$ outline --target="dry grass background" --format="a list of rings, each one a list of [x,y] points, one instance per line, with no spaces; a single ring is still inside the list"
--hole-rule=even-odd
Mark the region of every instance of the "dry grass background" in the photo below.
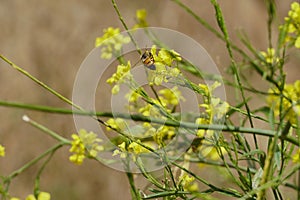
[[[4,55],[67,97],[71,97],[73,84],[80,64],[93,47],[95,37],[102,35],[102,29],[112,25],[122,27],[109,0],[75,0],[55,1],[47,0],[43,1],[33,0],[0,0],[0,53]],[[75,166],[68,161],[68,149],[64,148],[57,153],[46,169],[42,176],[41,189],[52,193],[52,199],[70,199],[74,200],[85,199],[97,200],[102,199],[130,199],[129,187],[125,174],[90,161],[85,162],[82,166]],[[7,156],[0,159],[0,174],[8,174],[51,146],[55,141],[27,124],[23,123],[21,119],[23,114],[27,114],[34,119],[67,137],[75,130],[72,117],[53,114],[48,114],[0,107],[0,143],[6,146]],[[134,16],[137,9],[144,8],[148,9],[148,19],[150,25],[173,29],[185,33],[203,45],[222,71],[229,64],[224,45],[175,4],[169,1],[155,0],[150,1],[132,0],[123,1],[119,0],[118,3],[122,14],[130,26],[134,24]],[[234,41],[239,42],[236,36],[237,30],[242,29],[247,32],[254,45],[259,49],[264,50],[267,46],[266,12],[263,0],[220,0],[227,24]],[[46,92],[24,76],[9,68],[6,63],[0,60],[0,100],[15,101],[61,107],[69,107],[51,95]],[[14,180],[10,189],[12,195],[23,197],[32,192],[35,176],[39,166],[34,166]],[[215,26],[214,11],[208,0],[184,0],[199,15]],[[277,0],[278,16],[280,20],[285,16],[289,8],[291,0],[281,1]],[[288,80],[293,81],[299,78],[297,67],[295,63],[299,62],[299,56],[287,70]],[[249,78],[256,82],[255,74],[249,71]],[[258,81],[256,86],[267,88]]]

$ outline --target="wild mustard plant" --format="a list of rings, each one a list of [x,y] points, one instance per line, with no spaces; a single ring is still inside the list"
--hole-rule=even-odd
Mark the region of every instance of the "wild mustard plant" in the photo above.
[[[129,91],[124,97],[124,106],[130,114],[122,113],[92,113],[86,111],[61,95],[1,55],[1,58],[15,69],[24,74],[47,90],[75,108],[74,114],[89,116],[105,127],[108,135],[112,135],[109,144],[104,143],[97,134],[83,129],[72,135],[71,141],[42,125],[28,118],[22,119],[57,140],[57,144],[50,148],[45,152],[7,176],[1,175],[0,190],[3,199],[18,200],[10,195],[8,190],[12,179],[39,161],[48,156],[38,173],[34,191],[40,191],[39,178],[45,166],[57,150],[64,146],[70,146],[70,161],[79,166],[86,159],[101,160],[100,152],[110,153],[114,162],[122,163],[130,184],[132,199],[213,199],[226,197],[242,199],[273,199],[300,198],[298,174],[300,167],[299,117],[300,113],[300,81],[296,80],[293,84],[286,83],[284,68],[286,61],[286,53],[292,48],[300,49],[300,6],[298,2],[291,3],[291,8],[279,29],[278,43],[273,46],[270,31],[268,48],[264,51],[256,50],[246,38],[241,40],[252,54],[249,54],[234,44],[229,36],[221,8],[216,0],[210,0],[216,12],[216,18],[220,31],[216,30],[179,0],[172,0],[205,27],[225,43],[231,63],[232,80],[223,81],[242,98],[237,98],[235,104],[230,104],[215,94],[216,89],[221,86],[220,79],[215,80],[214,76],[210,76],[214,83],[204,84],[204,75],[198,71],[187,70],[195,67],[174,50],[162,45],[164,41],[158,41],[156,37],[151,38],[154,44],[150,50],[145,47],[139,47],[130,31],[127,37],[121,34],[120,28],[109,27],[103,31],[103,36],[96,38],[95,46],[101,48],[101,59],[118,59],[116,71],[105,81],[112,86],[111,95],[120,93],[121,84],[128,86]],[[135,65],[123,55],[123,46],[131,42],[135,44],[137,52],[142,56],[142,49],[154,58],[149,59],[151,66],[145,65],[148,82],[146,87],[139,85],[131,72]],[[183,87],[193,91],[202,102],[197,105],[200,113],[180,113],[180,104],[189,98],[182,91]],[[245,63],[253,69],[265,83],[270,85],[269,91],[260,91],[260,88],[253,88],[242,71]],[[2,106],[20,107],[28,109],[67,114],[72,114],[69,110],[5,102],[0,102]],[[146,9],[136,11],[136,24],[132,26],[134,30],[148,26]],[[252,95],[265,95],[266,103],[256,110],[252,110],[249,104]],[[135,166],[147,181],[148,189],[137,186],[131,166]],[[162,175],[157,177],[147,169],[147,162],[143,161],[148,157],[157,159],[152,164],[161,167]],[[36,192],[26,197],[26,200],[50,200],[50,194],[45,192]],[[268,6],[268,26],[272,25],[274,13],[274,1],[266,1]],[[114,0],[111,1],[125,29],[129,30]],[[258,143],[256,136],[268,137],[266,148]],[[219,174],[217,180],[205,176],[208,171]],[[238,63],[232,51],[239,53],[243,58],[243,62]],[[265,125],[266,129],[256,128],[255,120]],[[186,77],[190,73],[199,79],[193,82]],[[0,144],[0,156],[5,156],[5,148]],[[293,191],[292,195],[283,193],[282,188]],[[236,113],[240,119],[238,123],[233,118]],[[252,134],[252,141],[244,134]],[[145,29],[146,33],[151,36],[151,30]],[[219,177],[229,185],[223,185]],[[168,88],[164,88],[164,84],[170,84]],[[252,93],[249,97],[245,91]],[[105,116],[109,119],[102,120]]]

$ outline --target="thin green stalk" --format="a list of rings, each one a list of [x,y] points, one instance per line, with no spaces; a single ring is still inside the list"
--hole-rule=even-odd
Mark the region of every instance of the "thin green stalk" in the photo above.
[[[163,191],[159,192],[159,191],[153,194],[147,195],[148,196],[141,198],[144,199],[156,199],[164,197],[168,197],[175,195],[177,196],[182,195],[187,195],[192,193],[187,191],[182,191],[173,190],[169,191]],[[166,198],[168,199],[170,198]]]
[[[231,189],[220,188],[216,186],[211,184],[207,181],[198,176],[190,170],[187,169],[183,167],[175,162],[172,162],[172,166],[173,165],[184,171],[195,178],[196,179],[207,186],[211,188],[211,190],[217,192],[225,194],[236,197],[240,197],[243,196],[236,191],[230,190]]]
[[[142,54],[142,52],[134,38],[130,32],[128,27],[123,18],[120,12],[115,0],[112,0],[112,3],[115,10],[119,18],[119,19],[127,32],[127,33],[131,39],[131,40],[135,46],[137,50],[140,55]]]
[[[49,154],[50,154],[60,148],[66,144],[62,142],[60,142],[47,150],[41,154],[37,157],[25,164],[20,168],[14,171],[8,176],[5,179],[4,183],[9,184],[13,178],[17,177],[20,174],[38,162],[42,159]]]
[[[71,142],[67,139],[61,136],[57,133],[56,133],[53,131],[44,126],[29,118],[29,117],[25,115],[24,117],[23,115],[23,119],[26,123],[27,122],[33,126],[44,132],[55,139],[64,144],[71,144]]]
[[[248,103],[247,103],[243,88],[240,78],[236,63],[233,57],[232,47],[227,30],[223,16],[222,12],[219,5],[216,0],[211,0],[211,1],[214,6],[216,13],[216,18],[219,26],[224,36],[224,37],[231,62],[232,67],[236,80],[239,89],[242,97],[243,102],[244,102],[251,128],[255,127],[254,126],[252,120],[250,109]],[[255,146],[258,150],[258,145],[256,136],[257,135],[253,134],[254,142],[255,142]]]
[[[34,192],[35,196],[39,196],[38,195],[40,192],[39,187],[40,189],[40,179],[41,175],[44,170],[46,166],[50,161],[56,151],[57,150],[59,149],[58,148],[54,150],[53,150],[49,156],[45,161],[39,170],[35,179],[35,187]]]
[[[268,19],[267,23],[268,31],[268,38],[269,48],[272,48],[272,24],[276,15],[275,1],[273,0],[268,0],[266,1],[268,13]]]
[[[218,38],[225,42],[227,42],[226,41],[223,35],[222,35],[211,26],[205,20],[200,17],[195,13],[188,7],[185,5],[179,0],[171,0],[174,2],[184,9],[185,11],[193,17],[202,25],[207,29],[213,33]],[[250,63],[253,68],[262,76],[263,76],[264,72],[255,62],[253,62],[252,58],[251,58],[241,49],[237,46],[232,43],[231,42],[231,47],[237,52]],[[278,84],[276,80],[272,80],[274,79],[270,76],[268,75],[264,78],[276,86],[278,86]],[[284,38],[286,37],[281,37]]]
[[[164,185],[154,178],[144,167],[144,166],[143,162],[140,157],[137,157],[135,162],[137,166],[142,173],[143,176],[154,185],[158,188],[162,190],[166,190],[165,189]]]
[[[12,67],[26,76],[36,83],[41,86],[48,91],[56,96],[63,101],[79,110],[84,110],[81,107],[75,104],[70,100],[59,93],[57,92],[53,89],[47,85],[30,74],[30,73],[18,66],[7,58],[0,54],[0,58],[10,65]]]
[[[198,124],[187,122],[181,122],[170,120],[171,119],[166,120],[162,120],[158,118],[148,117],[138,114],[126,114],[122,113],[102,112],[92,113],[94,112],[75,111],[64,109],[41,106],[32,105],[7,102],[0,102],[0,105],[20,108],[32,110],[36,110],[46,112],[56,113],[63,114],[73,114],[89,116],[91,115],[105,117],[110,117],[128,119],[135,121],[147,122],[166,125],[167,126],[179,127],[193,129],[214,130],[219,131],[234,132],[250,134],[255,134],[263,136],[274,137],[275,133],[273,130],[267,130],[254,128],[240,127],[228,125],[224,125],[214,124],[210,125],[206,124]],[[293,144],[300,147],[298,140],[291,136],[287,136],[282,139]]]
[[[130,187],[132,198],[132,199],[141,200],[140,195],[135,185],[134,176],[133,178],[133,173],[131,173],[130,166],[130,158],[128,154],[127,153],[126,159],[123,160],[124,168],[126,172],[127,177],[129,181]]]
[[[184,4],[179,0],[171,0],[174,2],[179,6],[184,9],[187,13],[191,15],[202,25],[207,29],[217,36],[219,38],[223,40],[224,40],[224,38],[222,34],[221,34],[208,23],[200,17],[187,6]]]
[[[270,146],[269,145],[267,156],[264,164],[263,173],[260,183],[260,186],[262,186],[268,182],[270,178],[271,169],[272,169],[274,162],[273,164],[274,154],[277,142],[279,137],[278,138],[279,133],[278,133],[276,134],[275,134],[274,138],[272,138]],[[265,189],[260,189],[257,196],[257,200],[261,200],[265,199]]]

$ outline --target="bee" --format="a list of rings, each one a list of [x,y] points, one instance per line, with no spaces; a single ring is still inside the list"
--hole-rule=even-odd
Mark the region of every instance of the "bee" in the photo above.
[[[143,61],[144,66],[150,69],[150,70],[154,70],[156,69],[154,58],[151,52],[147,50],[142,54],[141,59],[142,63]]]

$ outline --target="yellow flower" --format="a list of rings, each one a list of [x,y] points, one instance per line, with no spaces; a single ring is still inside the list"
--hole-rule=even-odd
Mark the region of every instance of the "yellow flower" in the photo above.
[[[45,192],[40,192],[38,195],[38,199],[36,200],[50,200],[51,199],[51,195],[49,193]]]
[[[171,89],[167,88],[165,89],[161,89],[158,93],[162,95],[167,105],[168,104],[173,105],[175,106],[179,104],[179,99],[184,100],[184,98],[181,94],[181,92],[178,88],[177,86],[176,86]]]
[[[202,124],[213,124],[224,118],[230,107],[230,105],[225,101],[221,101],[221,99],[216,97],[215,98],[213,93],[215,89],[221,85],[220,83],[216,81],[215,83],[210,86],[203,84],[199,84],[199,88],[200,87],[204,94],[204,103],[199,105],[201,107],[205,109],[204,117],[200,117],[203,118],[200,122],[198,118],[195,123]]]
[[[276,57],[275,53],[275,49],[273,48],[269,48],[268,47],[267,52],[261,51],[261,55],[264,57],[266,63],[270,64],[274,64],[278,62],[279,62],[279,58],[277,57]]]
[[[145,116],[157,117],[161,117],[160,111],[154,106],[150,104],[146,104],[144,107],[140,107],[138,110],[138,112]],[[153,102],[158,105],[159,105],[159,102],[157,100],[153,100]]]
[[[124,152],[127,152],[126,148],[126,144],[127,143],[123,142],[119,145],[117,146],[121,149],[120,150],[116,150],[113,152],[113,156],[118,155],[119,154],[121,158],[126,158],[127,154]]]
[[[104,33],[102,37],[97,37],[95,43],[95,47],[103,46],[102,47],[101,52],[101,58],[106,59],[110,59],[114,54],[114,56],[118,56],[120,52],[123,45],[124,44],[126,44],[130,42],[130,38],[122,35],[121,33],[120,35],[120,29],[118,28],[109,27],[109,28],[103,30],[103,34]]]
[[[166,145],[165,142],[167,140],[168,140],[172,139],[175,134],[175,129],[174,127],[166,126],[162,126],[160,127],[159,127],[153,135],[153,138],[155,142],[160,146],[158,147],[162,147]]]
[[[119,91],[119,85],[124,82],[130,83],[131,79],[132,81],[132,76],[130,72],[131,66],[130,61],[128,61],[126,66],[122,64],[117,66],[117,71],[109,78],[105,81],[110,85],[115,84],[113,88],[112,89],[112,94],[117,94]]]
[[[130,91],[130,92],[125,95],[127,96],[125,96],[130,103],[136,103],[140,97],[140,94],[138,92],[134,91]]]
[[[99,152],[104,150],[103,146],[99,144],[102,140],[98,138],[96,134],[92,132],[87,132],[86,130],[82,129],[81,129],[78,134],[72,134],[73,141],[71,143],[72,145],[69,151],[73,153],[69,158],[70,161],[74,163],[79,165],[82,164],[82,163],[86,156],[95,157],[97,156]],[[86,150],[88,151],[86,154]]]
[[[137,143],[138,142],[139,142],[140,143],[142,142],[139,140],[137,140],[137,142],[135,142],[131,142],[128,147],[128,149],[129,151],[135,153],[133,154],[147,153],[150,151],[139,144]]]
[[[163,65],[168,66],[172,66],[172,63],[175,61],[181,61],[182,59],[180,55],[180,54],[173,50],[168,50],[164,48],[161,48],[157,55],[156,52],[157,50],[155,45],[153,45],[151,49],[151,52],[154,58],[156,64],[161,63]]]
[[[289,12],[288,13],[288,17],[285,18],[285,24],[281,26],[280,27],[284,34],[285,34],[284,43],[286,43],[291,42],[296,48],[300,48],[300,38],[299,40],[300,34],[300,28],[299,30],[300,24],[300,6],[298,2],[294,2],[291,4],[291,8]]]
[[[134,25],[133,29],[139,28],[143,28],[148,26],[148,24],[146,20],[147,15],[147,11],[144,9],[140,9],[136,11],[136,16],[137,24]]]
[[[295,41],[295,46],[296,48],[300,48],[300,37],[299,35]]]
[[[39,193],[37,198],[32,194],[28,195],[25,200],[50,200],[51,198],[51,197],[50,193],[45,192],[41,192]],[[20,200],[19,198],[13,197],[11,198],[9,199],[11,200]]]
[[[180,70],[176,68],[172,68],[172,64],[182,59],[178,53],[173,50],[167,50],[163,48],[160,49],[157,54],[157,49],[155,45],[153,45],[151,49],[151,53],[153,56],[155,63],[156,70],[149,70],[148,73],[148,80],[150,85],[160,85],[164,82],[168,82],[169,80],[170,79],[175,78],[180,75]]]
[[[128,125],[127,124],[125,120],[120,118],[111,118],[107,120],[106,123],[111,127],[114,129],[121,131],[122,131],[126,130]],[[112,129],[108,127],[105,129],[110,130]]]
[[[72,134],[73,141],[71,143],[72,145],[69,151],[73,153],[75,153],[69,157],[69,160],[74,163],[79,165],[82,164],[83,161],[85,157],[85,148],[80,138],[77,134]]]
[[[193,182],[195,181],[195,178],[186,174],[185,172],[179,179],[180,179],[180,184],[186,192],[187,191],[194,192],[198,191],[198,187],[197,183]]]
[[[300,80],[296,80],[294,84],[285,84],[283,91],[284,98],[282,100],[282,107],[285,115],[284,115],[287,120],[291,123],[295,125],[297,124],[298,117],[300,116],[300,101],[299,103],[300,95]],[[280,101],[279,90],[276,88],[272,88],[268,90],[270,94],[266,99],[267,103],[274,111],[275,116],[279,116],[280,112]]]
[[[4,157],[5,155],[5,147],[1,145],[0,146],[0,157]]]
[[[298,149],[298,150],[292,157],[293,162],[296,163],[298,162],[299,164],[300,160],[300,149]]]

